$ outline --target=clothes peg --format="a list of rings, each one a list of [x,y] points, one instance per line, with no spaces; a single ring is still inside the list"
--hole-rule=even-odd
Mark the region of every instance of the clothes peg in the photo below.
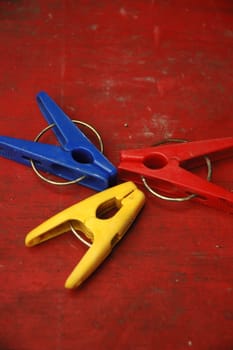
[[[92,242],[91,246],[78,264],[74,269],[66,281],[65,288],[72,289],[77,287],[85,280],[89,277],[109,254],[114,246],[122,238],[133,222],[144,204],[145,198],[143,193],[138,189],[134,183],[130,182],[126,182],[96,194],[70,207],[47,220],[29,233],[26,237],[25,242],[26,246],[31,247],[71,230],[71,224],[76,229],[83,232]],[[114,209],[115,214],[111,217],[105,218],[107,212],[109,212]]]
[[[31,160],[38,169],[65,179],[71,181],[75,179],[80,179],[80,184],[91,188],[95,190],[100,191],[116,183],[116,176],[117,170],[110,162],[89,140],[61,109],[45,92],[40,92],[37,96],[37,102],[42,113],[51,126],[54,133],[61,146],[46,144],[39,142],[28,141],[4,136],[0,136],[0,155],[4,157],[31,167]]]
[[[233,137],[226,138],[213,139],[207,140],[183,143],[167,144],[163,144],[159,146],[132,150],[123,150],[121,153],[121,160],[118,168],[121,179],[127,180],[131,180],[137,183],[144,183],[148,189],[155,188],[168,194],[174,195],[177,191],[186,195],[188,199],[193,198],[206,205],[224,210],[233,214],[233,193],[202,178],[188,171],[196,166],[200,166],[200,161],[202,157],[209,157],[210,161],[219,159],[233,154]],[[174,200],[171,196],[170,200]]]

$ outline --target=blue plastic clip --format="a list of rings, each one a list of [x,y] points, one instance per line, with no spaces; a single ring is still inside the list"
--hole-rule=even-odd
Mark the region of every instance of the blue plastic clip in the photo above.
[[[44,92],[40,92],[37,96],[37,101],[40,109],[49,124],[54,124],[53,131],[61,146],[46,144],[39,142],[28,141],[4,136],[0,136],[0,155],[4,157],[18,162],[31,167],[31,159],[38,169],[65,179],[71,181],[79,177],[83,177],[79,183],[98,191],[101,191],[115,184],[116,182],[117,169],[110,162],[89,140],[50,97]]]

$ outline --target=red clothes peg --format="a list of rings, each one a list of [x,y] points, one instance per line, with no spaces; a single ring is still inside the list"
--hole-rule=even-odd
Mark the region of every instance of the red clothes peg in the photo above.
[[[130,180],[135,182],[144,184],[150,192],[162,198],[175,201],[176,200],[182,201],[193,198],[206,205],[224,210],[233,214],[233,193],[225,189],[210,182],[211,161],[226,157],[233,154],[233,137],[223,138],[181,143],[170,144],[162,144],[156,147],[152,147],[132,150],[125,150],[121,151],[121,159],[118,167],[120,178],[124,180]],[[197,175],[190,172],[190,169],[200,166],[203,162],[203,157],[205,158],[209,172],[207,179],[204,179]],[[155,192],[151,187],[155,188],[159,191],[164,192],[172,197],[166,197]],[[185,198],[173,198],[176,193],[185,195]]]

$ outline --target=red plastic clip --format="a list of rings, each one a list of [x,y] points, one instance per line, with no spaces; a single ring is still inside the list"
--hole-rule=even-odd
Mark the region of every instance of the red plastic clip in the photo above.
[[[118,168],[121,179],[133,181],[137,183],[143,182],[150,192],[164,199],[181,201],[193,198],[204,204],[233,213],[233,193],[225,189],[210,182],[211,174],[211,161],[228,157],[233,155],[233,137],[223,138],[181,143],[170,144],[163,144],[156,147],[144,148],[145,149],[125,150],[121,151],[121,160]],[[197,175],[190,172],[189,170],[202,165],[203,161],[203,156],[208,166],[208,175],[206,180]],[[160,191],[173,196],[169,197],[163,196],[152,190],[150,186],[155,187]],[[179,198],[173,198],[176,193],[186,196]]]

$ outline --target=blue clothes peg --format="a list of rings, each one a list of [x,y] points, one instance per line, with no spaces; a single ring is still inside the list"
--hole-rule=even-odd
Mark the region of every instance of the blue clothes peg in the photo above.
[[[116,182],[117,170],[111,162],[99,151],[62,110],[45,92],[40,92],[37,96],[37,101],[40,109],[49,124],[54,124],[52,129],[61,146],[52,145],[39,142],[28,141],[10,137],[0,136],[0,156],[10,159],[28,166],[31,166],[32,159],[37,169],[57,176],[70,181],[80,177],[84,177],[79,183],[98,191],[101,191],[115,184]]]

